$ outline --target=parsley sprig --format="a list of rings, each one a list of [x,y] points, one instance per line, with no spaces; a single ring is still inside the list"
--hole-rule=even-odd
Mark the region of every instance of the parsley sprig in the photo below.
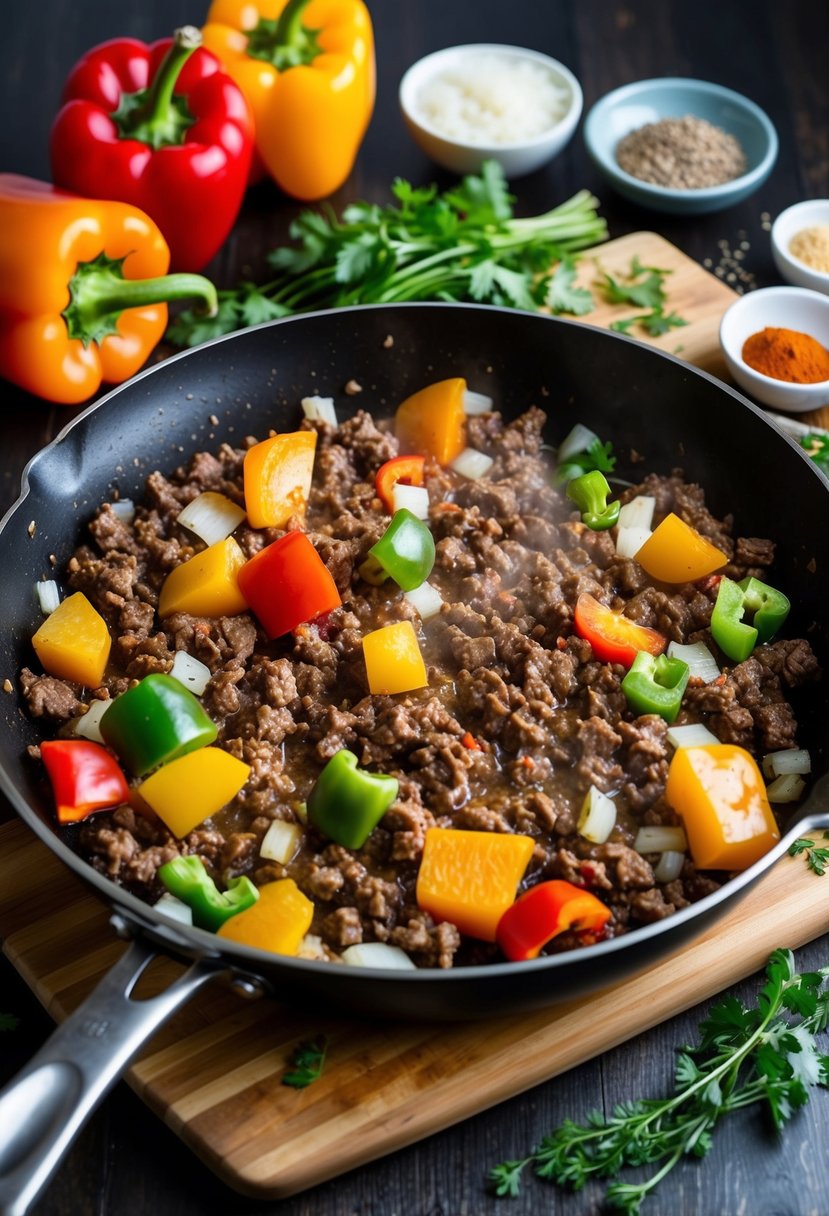
[[[616,1178],[624,1167],[658,1166],[643,1182],[612,1182],[605,1195],[612,1210],[636,1216],[644,1200],[685,1156],[704,1157],[711,1146],[713,1129],[724,1114],[760,1103],[780,1131],[796,1111],[808,1102],[812,1087],[829,1085],[829,1056],[821,1053],[815,1037],[829,1025],[829,966],[813,973],[798,974],[790,950],[774,951],[766,969],[766,980],[752,1008],[730,995],[715,1004],[700,1026],[699,1042],[678,1052],[673,1095],[666,1099],[645,1099],[617,1105],[609,1116],[593,1111],[582,1126],[568,1119],[524,1159],[504,1162],[491,1170],[490,1181],[499,1196],[517,1196],[524,1170],[530,1165],[537,1175],[577,1191],[591,1178]]]
[[[327,1048],[327,1037],[319,1034],[316,1038],[301,1042],[291,1054],[289,1070],[285,1072],[282,1078],[282,1084],[295,1088],[304,1088],[317,1081],[323,1072]]]
[[[529,218],[516,218],[506,180],[497,162],[487,161],[478,175],[468,176],[455,187],[440,194],[435,184],[421,189],[398,177],[391,186],[393,201],[386,207],[367,202],[352,203],[339,217],[330,206],[303,211],[289,229],[294,244],[273,249],[268,260],[278,277],[262,285],[245,282],[236,288],[220,291],[218,315],[208,319],[189,309],[180,314],[168,330],[167,339],[180,346],[193,346],[219,335],[267,320],[313,309],[360,304],[424,300],[473,301],[534,310],[546,304],[553,311],[585,312],[590,292],[572,287],[574,268],[565,255],[607,239],[606,223],[596,213],[597,200],[585,189],[551,211]]]
[[[818,432],[810,432],[800,437],[800,443],[817,466],[829,475],[829,435]]]
[[[804,854],[808,868],[814,871],[818,876],[824,876],[829,866],[829,847],[817,845],[814,840],[807,838],[797,838],[789,847],[788,851],[790,855],[795,857]],[[823,833],[823,840],[829,840],[829,831]]]
[[[669,269],[643,265],[637,254],[633,256],[628,274],[621,280],[608,274],[601,276],[600,284],[608,303],[627,304],[649,311],[610,322],[610,329],[628,334],[635,326],[639,326],[652,337],[659,337],[674,328],[685,326],[688,322],[674,311],[665,313],[666,299],[665,278],[673,272]]]

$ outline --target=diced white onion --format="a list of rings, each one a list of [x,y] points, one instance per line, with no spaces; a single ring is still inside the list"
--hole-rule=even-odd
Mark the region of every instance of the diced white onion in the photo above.
[[[192,909],[186,904],[170,893],[166,891],[153,906],[155,910],[163,914],[167,917],[192,927],[193,921]]]
[[[311,421],[317,421],[327,423],[335,427],[337,426],[337,421],[333,397],[308,396],[301,399],[301,405],[305,418]]]
[[[557,454],[557,460],[560,465],[566,463],[572,458],[585,451],[595,442],[599,441],[598,436],[588,428],[579,423],[572,428],[559,447]]]
[[[489,396],[468,390],[463,393],[463,407],[465,414],[471,416],[480,415],[489,412],[493,409],[493,399]]]
[[[108,710],[112,703],[112,699],[105,700],[94,700],[90,702],[88,710],[73,722],[73,734],[100,743],[105,743],[100,728],[100,721],[104,713]]]
[[[633,846],[636,851],[642,854],[651,853],[678,852],[684,853],[687,849],[687,839],[683,828],[663,825],[645,825],[638,830]]]
[[[369,942],[351,946],[344,950],[341,956],[343,962],[350,966],[394,970],[416,970],[415,965],[410,958],[401,948],[378,942]]]
[[[618,529],[616,541],[616,550],[620,557],[633,559],[652,533],[646,528],[624,526]]]
[[[682,870],[686,855],[681,851],[667,850],[661,854],[658,864],[654,869],[654,877],[657,882],[664,883],[671,882],[678,878]]]
[[[668,727],[667,739],[675,748],[703,746],[720,743],[719,739],[705,726],[699,723]]]
[[[211,678],[210,669],[202,662],[185,651],[177,651],[169,674],[179,681],[191,692],[197,696],[202,696]]]
[[[36,592],[41,610],[43,614],[48,616],[59,606],[60,600],[60,595],[58,585],[54,580],[46,580],[35,584]]]
[[[716,660],[707,646],[702,642],[685,645],[670,641],[667,652],[669,658],[676,658],[686,663],[690,670],[690,677],[699,677],[707,684],[717,679],[721,673]]]
[[[439,613],[444,601],[438,590],[428,582],[424,582],[420,586],[409,592],[405,592],[405,598],[415,609],[424,621]]]
[[[465,448],[449,466],[460,475],[472,480],[478,479],[487,473],[494,463],[493,458],[475,449]]]
[[[770,801],[776,803],[786,803],[799,800],[805,787],[805,783],[799,774],[792,772],[779,775],[767,788],[767,795]]]
[[[228,537],[245,517],[245,511],[222,494],[211,491],[205,491],[194,498],[178,515],[177,522],[196,534],[208,545],[220,542]]]
[[[313,960],[326,960],[328,957],[323,947],[323,941],[318,935],[310,934],[306,934],[301,941],[296,957]]]
[[[807,774],[811,772],[811,759],[809,751],[805,749],[788,748],[766,754],[762,760],[762,767],[764,775],[769,779],[784,774]]]
[[[621,506],[618,522],[620,527],[632,528],[651,529],[655,505],[655,497],[640,495]]]
[[[135,516],[135,506],[134,501],[128,498],[124,498],[109,504],[112,511],[123,523],[128,524],[132,523]]]
[[[406,485],[398,482],[392,487],[392,498],[393,512],[403,509],[407,509],[419,519],[427,521],[429,513],[429,495],[427,487]]]
[[[584,799],[577,824],[577,831],[588,841],[599,844],[603,843],[609,838],[616,821],[616,805],[612,798],[591,785]]]
[[[296,854],[302,837],[302,830],[299,825],[275,819],[270,825],[262,841],[260,848],[260,854],[263,858],[283,864],[288,864]]]

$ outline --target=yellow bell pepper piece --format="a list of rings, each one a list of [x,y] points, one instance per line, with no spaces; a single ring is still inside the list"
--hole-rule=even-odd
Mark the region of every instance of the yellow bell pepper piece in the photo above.
[[[317,435],[315,431],[299,431],[272,436],[249,449],[244,458],[244,491],[247,516],[252,527],[282,527],[294,514],[303,515],[306,508],[312,480]]]
[[[280,954],[296,955],[304,937],[310,927],[313,915],[313,904],[299,889],[293,879],[282,879],[259,887],[259,900],[252,906],[225,921],[218,931],[218,935],[227,940]]]
[[[171,571],[163,585],[159,600],[159,616],[165,617],[177,612],[206,617],[232,616],[246,611],[247,604],[238,586],[238,573],[247,560],[238,544],[231,536],[210,546]]]
[[[220,748],[208,746],[189,753],[164,765],[139,785],[134,792],[138,798],[153,810],[175,836],[182,839],[197,826],[232,800],[245,784],[250,773],[250,766]]]
[[[712,573],[727,564],[728,559],[725,553],[703,537],[674,513],[669,513],[635,554],[635,559],[649,575],[663,582],[674,584],[695,581]]]
[[[106,623],[84,594],[79,591],[63,600],[41,625],[32,638],[33,646],[44,669],[51,675],[93,688],[101,684],[110,652],[111,640]]]
[[[666,800],[681,816],[694,863],[698,869],[733,870],[746,869],[766,853],[781,837],[767,798],[764,781],[754,759],[745,749],[727,743],[678,749],[672,758],[667,779]]]
[[[427,673],[415,631],[410,621],[405,621],[383,627],[364,636],[363,646],[369,689],[372,694],[394,694],[424,687],[428,684]]]
[[[458,456],[465,446],[466,419],[463,402],[466,385],[465,379],[457,377],[435,383],[420,390],[409,397],[399,406],[395,416],[395,429],[402,453],[431,455],[442,465],[447,465]]]
[[[417,904],[437,921],[452,921],[461,932],[482,940],[495,941],[498,922],[503,914],[514,902],[517,889],[534,849],[534,840],[528,836],[451,829],[429,828],[426,833],[424,849],[416,887]]]

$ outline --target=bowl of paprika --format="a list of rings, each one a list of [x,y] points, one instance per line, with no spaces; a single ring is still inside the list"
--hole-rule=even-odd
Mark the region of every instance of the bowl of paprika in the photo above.
[[[762,404],[794,412],[816,409],[829,404],[829,297],[815,291],[796,287],[774,287],[755,291],[740,298],[724,314],[720,327],[720,343],[730,373],[739,386]]]

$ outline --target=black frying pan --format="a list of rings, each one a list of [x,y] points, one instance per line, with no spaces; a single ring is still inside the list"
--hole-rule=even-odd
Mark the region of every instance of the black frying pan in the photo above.
[[[60,570],[99,503],[113,494],[141,498],[144,477],[156,467],[169,472],[195,450],[295,426],[302,395],[334,395],[340,418],[363,406],[378,416],[390,414],[403,397],[430,381],[461,374],[474,389],[490,394],[508,417],[535,403],[548,409],[550,441],[557,442],[580,420],[614,443],[620,476],[636,479],[646,471],[668,472],[678,465],[703,486],[715,515],[734,514],[736,533],[773,537],[778,543],[774,580],[794,602],[786,634],[809,637],[824,663],[829,652],[827,533],[829,486],[800,449],[777,431],[754,406],[710,376],[621,336],[573,323],[487,307],[423,304],[351,309],[289,319],[240,333],[166,361],[113,392],[75,421],[27,466],[21,497],[0,526],[0,565],[4,581],[0,671],[15,672],[33,659],[29,640],[40,620],[32,585],[52,570],[48,556],[55,553]],[[157,1026],[207,980],[220,973],[245,995],[269,994],[373,1016],[437,1019],[480,1017],[539,1007],[596,988],[648,966],[704,929],[783,853],[797,832],[829,827],[829,814],[818,813],[827,800],[828,682],[802,694],[797,705],[818,780],[793,830],[759,863],[706,899],[656,924],[599,945],[527,963],[494,965],[445,972],[383,973],[299,960],[223,943],[212,935],[173,926],[91,868],[54,834],[51,809],[33,766],[23,760],[27,744],[39,741],[37,729],[12,696],[3,697],[4,730],[0,739],[0,784],[24,821],[70,868],[113,906],[113,927],[134,942],[118,965],[0,1098],[0,1127],[9,1139],[0,1146],[0,1211],[20,1216],[44,1185],[78,1126]],[[130,1002],[129,992],[141,970],[160,949],[193,961],[174,988],[152,1001]],[[363,385],[359,396],[343,393],[349,380]]]

